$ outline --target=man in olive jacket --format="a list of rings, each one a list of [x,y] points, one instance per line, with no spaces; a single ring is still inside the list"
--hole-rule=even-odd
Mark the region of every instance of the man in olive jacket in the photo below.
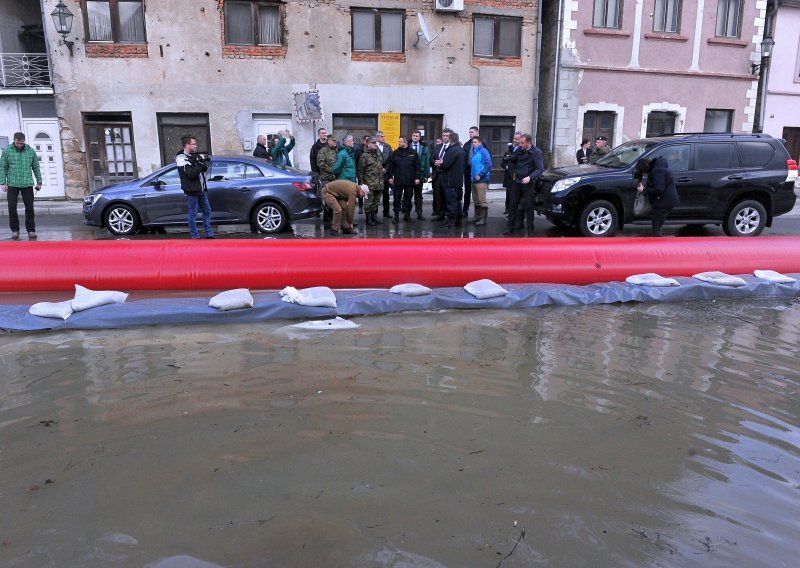
[[[384,172],[382,155],[377,148],[376,138],[369,137],[366,143],[366,147],[358,163],[358,178],[362,184],[367,185],[370,191],[365,205],[366,219],[366,223],[369,227],[378,224],[382,224],[377,215],[381,201],[384,182]]]
[[[18,197],[21,193],[25,208],[25,223],[29,240],[36,239],[34,212],[34,192],[33,175],[36,179],[35,192],[41,191],[42,179],[38,157],[34,149],[25,143],[25,135],[21,132],[16,132],[13,137],[13,143],[6,147],[0,157],[0,184],[2,191],[8,193],[9,226],[12,232],[12,239],[19,240],[19,220],[17,210]]]

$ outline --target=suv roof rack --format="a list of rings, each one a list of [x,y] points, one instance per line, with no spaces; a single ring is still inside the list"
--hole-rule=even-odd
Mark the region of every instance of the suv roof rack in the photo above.
[[[648,138],[658,138],[675,136],[676,137],[680,136],[711,137],[742,137],[765,138],[772,138],[769,134],[761,133],[754,133],[742,132],[738,133],[732,132],[718,132],[714,133],[706,132],[674,132],[672,133],[665,133],[647,137]]]

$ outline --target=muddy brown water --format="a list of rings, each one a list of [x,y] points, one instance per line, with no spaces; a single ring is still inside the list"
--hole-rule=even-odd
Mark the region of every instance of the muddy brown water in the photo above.
[[[800,303],[757,298],[743,302],[700,302],[406,314],[353,318],[359,329],[320,333],[291,330],[284,321],[242,326],[153,327],[129,330],[1,335],[0,340],[0,565],[10,567],[234,567],[353,566],[357,567],[684,566],[796,566],[800,553]]]

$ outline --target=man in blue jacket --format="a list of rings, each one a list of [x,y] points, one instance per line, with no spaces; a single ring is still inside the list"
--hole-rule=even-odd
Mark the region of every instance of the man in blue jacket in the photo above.
[[[517,227],[517,217],[521,212],[524,216],[526,235],[530,237],[534,235],[535,199],[535,189],[537,181],[544,169],[542,152],[532,144],[532,138],[530,134],[523,134],[520,138],[520,144],[516,156],[514,171],[514,181],[509,202],[509,212],[506,229],[502,234],[509,235],[513,234]],[[518,210],[521,203],[522,211]]]
[[[482,143],[480,136],[474,136],[472,139],[472,154],[470,162],[470,170],[471,174],[470,178],[472,190],[472,201],[474,205],[475,215],[471,222],[478,226],[485,225],[488,217],[488,203],[486,197],[492,164],[491,156],[486,148]]]

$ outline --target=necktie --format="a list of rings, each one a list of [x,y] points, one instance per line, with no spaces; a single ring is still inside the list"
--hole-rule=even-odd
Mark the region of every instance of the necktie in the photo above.
[[[441,150],[440,149],[439,159],[442,160],[447,147],[447,145],[445,144],[443,144]]]
[[[417,154],[419,154],[419,146],[418,144],[414,144],[414,149]]]

